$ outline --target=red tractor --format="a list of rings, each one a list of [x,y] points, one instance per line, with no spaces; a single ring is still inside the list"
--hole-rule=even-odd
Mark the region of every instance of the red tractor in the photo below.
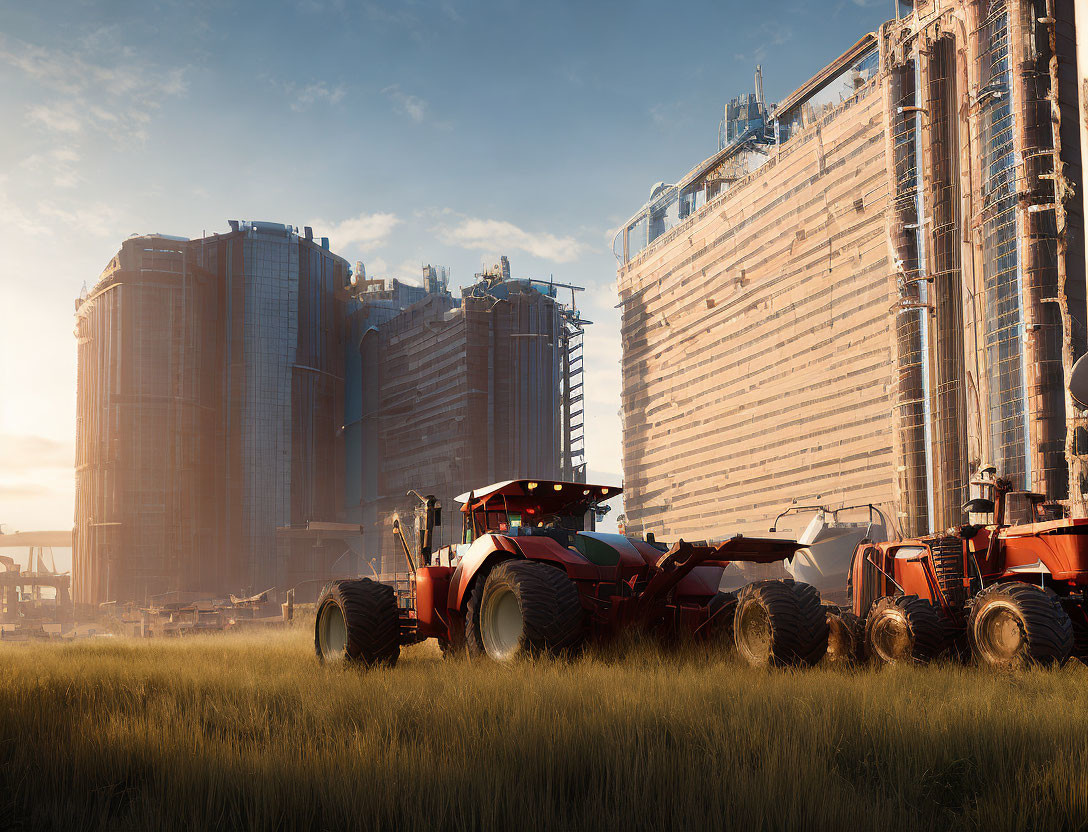
[[[1088,646],[1084,591],[1088,581],[1088,519],[1055,519],[1056,509],[1037,493],[1011,491],[1009,481],[995,478],[991,467],[971,483],[987,494],[967,502],[963,511],[993,522],[962,526],[953,533],[881,543],[861,542],[856,548],[850,570],[850,608],[830,612],[831,636],[827,655],[832,659],[866,658],[879,663],[924,662],[945,654],[972,655],[979,664],[1004,667],[1062,664],[1073,654],[1083,657]]]
[[[441,510],[433,497],[424,498],[418,545],[414,549],[396,520],[393,527],[411,569],[410,573],[330,583],[319,596],[314,645],[321,661],[349,661],[365,666],[395,664],[402,646],[435,637],[445,652],[466,648],[469,654],[502,662],[524,655],[570,653],[587,641],[637,627],[665,636],[688,634],[697,638],[730,638],[746,660],[755,665],[809,665],[821,660],[827,646],[827,622],[818,592],[808,585],[787,581],[759,581],[734,594],[718,592],[723,570],[732,561],[768,563],[792,557],[800,545],[791,541],[736,536],[719,543],[681,541],[668,547],[647,534],[645,539],[593,532],[594,518],[604,502],[620,494],[620,488],[571,482],[514,480],[463,495],[461,543],[433,549],[433,528],[441,523]]]

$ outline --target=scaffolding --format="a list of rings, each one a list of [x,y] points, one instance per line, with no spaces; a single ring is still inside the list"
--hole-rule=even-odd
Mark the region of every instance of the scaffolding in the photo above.
[[[962,505],[967,501],[970,470],[967,446],[967,395],[965,364],[964,313],[962,287],[960,152],[957,112],[960,98],[956,74],[956,51],[954,38],[945,35],[935,40],[921,56],[927,92],[925,104],[928,171],[924,178],[930,217],[929,276],[932,300],[931,321],[933,352],[931,364],[934,372],[932,401],[933,481],[931,487],[935,512],[931,530],[941,530],[956,524],[962,517]]]
[[[661,186],[615,237],[622,309],[625,503],[630,527],[668,536],[709,529],[759,531],[775,507],[801,498],[818,473],[821,491],[844,489],[892,503],[905,533],[923,534],[961,524],[970,473],[989,462],[1018,486],[1046,493],[1082,515],[1088,486],[1088,420],[1066,400],[1065,378],[1086,344],[1082,217],[1070,198],[1080,180],[1075,52],[1072,4],[1066,0],[951,0],[909,4],[870,41],[865,39],[769,111],[770,156],[744,169],[737,145],[725,147],[672,186]],[[871,210],[883,215],[884,284],[878,288],[869,281]],[[852,416],[878,400],[892,420],[826,420],[825,401],[854,401]],[[865,357],[888,348],[891,377],[884,386],[865,386]],[[854,365],[849,380],[823,371],[813,357],[832,344],[837,368]],[[858,338],[866,315],[881,305],[887,329]],[[653,224],[675,192],[681,205],[676,223]],[[851,191],[857,196],[852,218],[843,201]],[[873,467],[858,473],[863,446]],[[701,187],[705,203],[684,201]],[[870,178],[873,162],[883,164],[883,176]]]
[[[894,308],[898,369],[896,414],[902,462],[899,522],[905,533],[915,535],[930,531],[934,514],[932,482],[932,413],[930,368],[931,344],[929,314],[932,307],[925,263],[925,214],[921,170],[921,129],[923,108],[919,100],[917,61],[910,60],[895,69],[890,78],[892,166],[894,193],[893,249],[896,254],[895,280],[898,294]]]
[[[1030,477],[1028,450],[1027,377],[1024,344],[1024,294],[1022,266],[1018,244],[1017,177],[1014,112],[1009,46],[1009,11],[1004,1],[990,3],[986,18],[978,32],[982,86],[978,95],[982,153],[982,182],[981,225],[985,308],[984,337],[989,394],[988,401],[992,463],[1019,488],[1027,489]]]

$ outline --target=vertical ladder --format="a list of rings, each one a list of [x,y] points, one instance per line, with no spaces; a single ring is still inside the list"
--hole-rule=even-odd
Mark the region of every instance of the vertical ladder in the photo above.
[[[586,482],[586,469],[584,427],[584,405],[583,330],[576,318],[568,317],[565,322],[567,349],[567,372],[565,396],[566,422],[567,432],[569,439],[567,465],[572,481]]]

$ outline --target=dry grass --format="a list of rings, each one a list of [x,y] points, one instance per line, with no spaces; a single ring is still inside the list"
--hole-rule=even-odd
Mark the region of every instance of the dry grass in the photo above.
[[[28,829],[519,829],[967,829],[1077,829],[1088,823],[1088,668],[1003,675],[950,666],[877,672],[759,672],[691,650],[679,656],[641,650],[592,655],[571,663],[542,661],[509,668],[440,659],[426,644],[406,652],[396,670],[367,673],[321,668],[312,656],[308,633],[302,629],[261,636],[210,636],[170,642],[97,642],[66,646],[0,645],[0,765],[5,778],[0,825]]]

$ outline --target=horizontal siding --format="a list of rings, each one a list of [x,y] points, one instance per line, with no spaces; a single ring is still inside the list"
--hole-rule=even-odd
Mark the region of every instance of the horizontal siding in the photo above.
[[[625,488],[630,530],[693,538],[763,532],[789,501],[892,503],[894,496],[892,400],[895,380],[893,326],[894,283],[887,255],[885,216],[889,198],[883,127],[883,96],[873,83],[833,116],[793,139],[778,156],[621,268]]]

